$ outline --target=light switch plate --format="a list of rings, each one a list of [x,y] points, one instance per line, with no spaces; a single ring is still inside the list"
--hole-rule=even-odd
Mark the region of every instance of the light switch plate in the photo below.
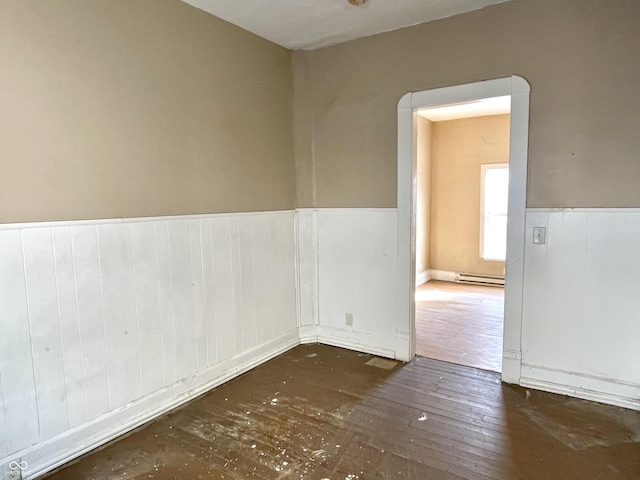
[[[545,244],[546,242],[546,227],[533,227],[533,243],[536,244]]]

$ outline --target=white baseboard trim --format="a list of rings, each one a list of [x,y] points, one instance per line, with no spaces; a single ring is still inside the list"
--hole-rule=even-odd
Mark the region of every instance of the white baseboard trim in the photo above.
[[[522,364],[521,386],[570,396],[592,401],[618,406],[635,410],[640,410],[640,385],[623,382],[613,379],[588,375],[572,372],[556,370],[540,366]]]
[[[407,362],[411,361],[413,357],[411,349],[411,339],[409,333],[400,332],[396,332],[395,343],[395,358],[400,361]]]
[[[406,355],[407,359],[398,357],[397,349],[397,345],[390,345],[387,338],[380,335],[373,335],[373,334],[334,327],[318,326],[300,327],[300,344],[309,344],[318,343],[348,349],[354,351],[373,354],[382,357],[398,359],[404,361],[408,361],[408,352]],[[404,351],[409,341],[409,336],[403,333],[404,337],[399,341]],[[365,339],[364,343],[361,339]]]
[[[504,349],[502,359],[502,380],[504,383],[515,384],[520,384],[521,374],[521,361],[522,355],[520,350],[514,350]]]
[[[428,270],[430,279],[435,280],[451,282],[455,282],[457,277],[456,272],[439,270]]]
[[[293,330],[275,339],[201,372],[195,374],[174,384],[84,424],[63,434],[12,455],[8,460],[21,459],[28,463],[30,468],[22,473],[25,480],[32,479],[51,471],[76,458],[148,422],[277,356],[300,344],[298,330]]]
[[[369,333],[327,326],[318,326],[317,342],[324,344],[375,355],[395,359],[395,339]]]
[[[303,326],[299,327],[299,340],[300,344],[305,344],[318,343],[318,328],[317,324],[312,326]]]
[[[416,275],[416,287],[428,282],[431,278],[430,270],[426,270],[426,271],[421,272]]]

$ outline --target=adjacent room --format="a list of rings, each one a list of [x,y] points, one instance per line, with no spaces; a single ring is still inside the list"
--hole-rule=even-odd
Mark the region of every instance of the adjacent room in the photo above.
[[[510,96],[484,99],[474,102],[418,110],[416,136],[417,185],[416,218],[416,353],[426,357],[501,372],[507,222],[509,171]]]
[[[636,0],[323,0],[0,0],[0,478],[5,480],[257,478],[268,479],[640,479],[640,183],[639,4]],[[504,97],[509,110],[456,118],[428,118],[430,110]]]

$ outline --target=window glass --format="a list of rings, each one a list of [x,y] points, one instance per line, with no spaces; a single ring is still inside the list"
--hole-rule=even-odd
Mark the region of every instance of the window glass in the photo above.
[[[482,210],[481,258],[488,260],[505,260],[506,254],[507,214],[509,174],[508,165],[499,164],[495,165],[482,165],[482,197],[481,202]]]

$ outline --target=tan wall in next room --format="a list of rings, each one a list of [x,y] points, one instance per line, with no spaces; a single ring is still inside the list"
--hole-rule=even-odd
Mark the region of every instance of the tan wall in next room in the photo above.
[[[509,115],[495,115],[433,123],[432,143],[431,198],[431,249],[430,262],[432,270],[440,270],[500,275],[504,274],[504,262],[482,260],[479,254],[481,164],[509,163]]]
[[[431,201],[430,200],[431,166],[432,122],[422,117],[416,116],[416,138],[417,142],[416,147],[417,167],[416,178],[417,184],[416,193],[417,197],[416,220],[416,272],[419,274],[430,269],[430,227],[429,222]]]
[[[0,223],[290,209],[295,206],[295,174],[293,152],[293,82],[291,52],[250,33],[177,0],[0,0]]]

